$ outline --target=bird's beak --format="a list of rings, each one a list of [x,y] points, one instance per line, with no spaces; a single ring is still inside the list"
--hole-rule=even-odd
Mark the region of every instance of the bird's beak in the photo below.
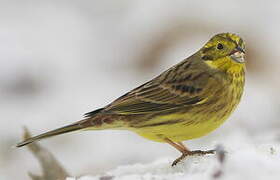
[[[238,46],[239,47],[237,47],[230,53],[230,57],[235,61],[239,63],[243,63],[245,62],[244,58],[245,54],[244,48],[243,50],[242,48]]]

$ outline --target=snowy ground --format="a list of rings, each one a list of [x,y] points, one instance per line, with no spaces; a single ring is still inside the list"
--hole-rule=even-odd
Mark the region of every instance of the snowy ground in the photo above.
[[[175,157],[172,157],[160,159],[152,163],[142,164],[135,164],[117,167],[117,168],[100,175],[92,176],[85,176],[77,178],[67,178],[67,180],[136,180],[187,180],[185,179],[198,180],[225,179],[230,180],[250,180],[248,179],[261,180],[268,179],[270,180],[279,179],[280,175],[279,167],[280,169],[280,152],[279,154],[280,147],[279,140],[275,136],[275,132],[254,139],[244,134],[240,140],[240,133],[234,134],[227,138],[228,142],[225,146],[227,150],[225,154],[225,159],[222,164],[220,160],[219,154],[213,155],[190,157],[174,167],[170,166]],[[236,142],[237,140],[240,142],[236,147],[231,146],[231,142]]]

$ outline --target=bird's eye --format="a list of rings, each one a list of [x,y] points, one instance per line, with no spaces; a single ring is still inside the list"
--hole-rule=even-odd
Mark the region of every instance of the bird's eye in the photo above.
[[[221,50],[222,49],[224,48],[222,44],[220,43],[217,44],[217,49]]]

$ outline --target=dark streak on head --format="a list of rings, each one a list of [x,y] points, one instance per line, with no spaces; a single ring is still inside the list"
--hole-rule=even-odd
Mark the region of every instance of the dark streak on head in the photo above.
[[[204,48],[202,52],[204,54],[213,49],[215,47],[207,47],[209,48]]]
[[[208,55],[206,55],[202,56],[202,59],[205,60],[213,60],[213,57],[212,57]]]

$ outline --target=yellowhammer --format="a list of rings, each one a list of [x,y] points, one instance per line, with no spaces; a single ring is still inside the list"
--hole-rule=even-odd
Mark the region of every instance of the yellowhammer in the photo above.
[[[229,116],[237,106],[242,96],[245,79],[244,48],[244,42],[239,36],[229,33],[222,33],[214,36],[198,51],[178,64],[172,67],[153,79],[129,92],[117,99],[107,106],[85,114],[85,118],[82,120],[64,127],[33,137],[17,144],[17,148],[41,139],[77,130],[89,130],[118,129],[129,130],[135,132],[141,136],[154,141],[167,143],[171,145],[181,152],[182,156],[175,160],[172,165],[176,164],[186,156],[196,154],[200,155],[214,152],[213,150],[207,151],[190,151],[183,145],[182,141],[197,138],[207,134],[221,125]]]

